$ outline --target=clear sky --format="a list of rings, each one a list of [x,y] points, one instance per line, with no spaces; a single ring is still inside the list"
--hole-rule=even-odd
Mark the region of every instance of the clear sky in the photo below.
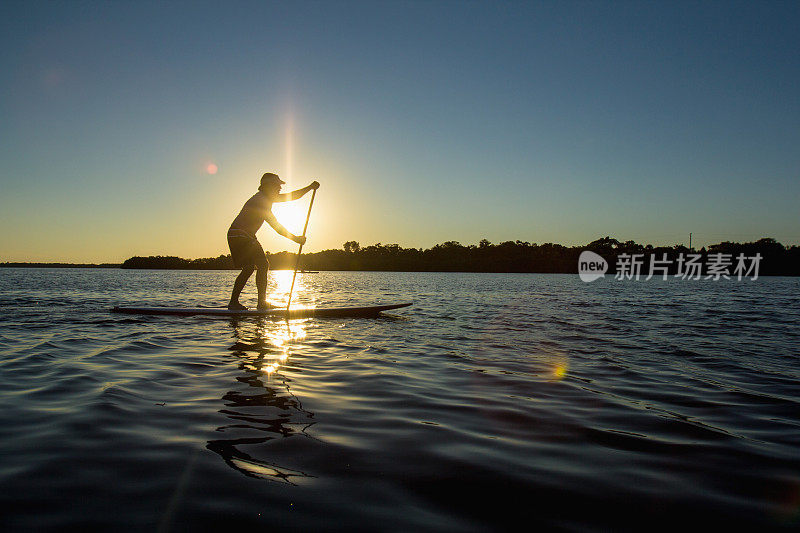
[[[424,247],[451,239],[470,244],[482,239],[582,244],[606,235],[651,244],[687,243],[690,230],[698,245],[771,236],[788,245],[800,241],[800,2],[279,2],[4,2],[0,13],[0,261],[118,262],[133,255],[176,255],[192,258],[228,253],[224,232],[265,171],[276,171],[295,189],[315,178],[322,183],[312,213],[307,251],[341,247],[345,240]],[[278,215],[300,233],[309,195]],[[268,251],[293,250],[297,246],[264,228],[258,234]]]

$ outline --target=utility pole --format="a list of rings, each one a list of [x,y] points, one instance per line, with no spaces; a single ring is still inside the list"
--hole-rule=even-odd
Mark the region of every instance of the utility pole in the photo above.
[[[689,236],[689,249],[692,250],[693,250],[692,245],[692,234],[690,231]]]

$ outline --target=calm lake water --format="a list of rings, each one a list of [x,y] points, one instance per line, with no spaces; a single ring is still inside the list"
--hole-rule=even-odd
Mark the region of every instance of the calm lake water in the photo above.
[[[134,271],[91,269],[0,269],[0,530],[79,528],[174,531],[250,527],[272,530],[482,531],[544,526],[557,529],[658,528],[668,524],[797,528],[800,518],[800,279],[781,278],[735,281],[619,281],[609,278],[585,285],[576,275],[325,272],[298,276],[297,299],[305,305],[353,305],[414,301],[414,306],[381,319],[283,320],[112,315],[112,305],[212,306],[225,304],[236,272]],[[270,292],[273,302],[285,300],[291,273],[271,273]],[[253,303],[255,288],[249,284],[244,300]]]

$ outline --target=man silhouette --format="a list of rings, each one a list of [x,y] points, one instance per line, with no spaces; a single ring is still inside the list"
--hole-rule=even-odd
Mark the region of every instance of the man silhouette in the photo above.
[[[228,230],[227,238],[233,261],[236,267],[242,269],[235,281],[228,309],[243,310],[247,308],[239,302],[239,296],[252,273],[257,269],[256,280],[258,295],[258,309],[267,309],[271,306],[266,301],[267,276],[269,264],[264,251],[255,235],[265,220],[279,234],[300,244],[305,244],[305,236],[296,236],[279,223],[271,211],[272,203],[289,201],[298,199],[308,192],[318,188],[320,184],[316,181],[305,187],[289,193],[280,194],[281,187],[284,182],[275,173],[265,173],[262,177],[258,191],[246,202]]]

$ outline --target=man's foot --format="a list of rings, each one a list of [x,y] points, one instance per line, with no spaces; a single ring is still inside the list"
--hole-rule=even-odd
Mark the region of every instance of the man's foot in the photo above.
[[[276,308],[276,306],[275,306],[270,303],[265,301],[266,302],[259,302],[257,306],[258,311],[259,310],[268,310]]]
[[[248,308],[237,301],[235,302],[230,302],[227,307],[230,310],[248,310],[246,309]]]

